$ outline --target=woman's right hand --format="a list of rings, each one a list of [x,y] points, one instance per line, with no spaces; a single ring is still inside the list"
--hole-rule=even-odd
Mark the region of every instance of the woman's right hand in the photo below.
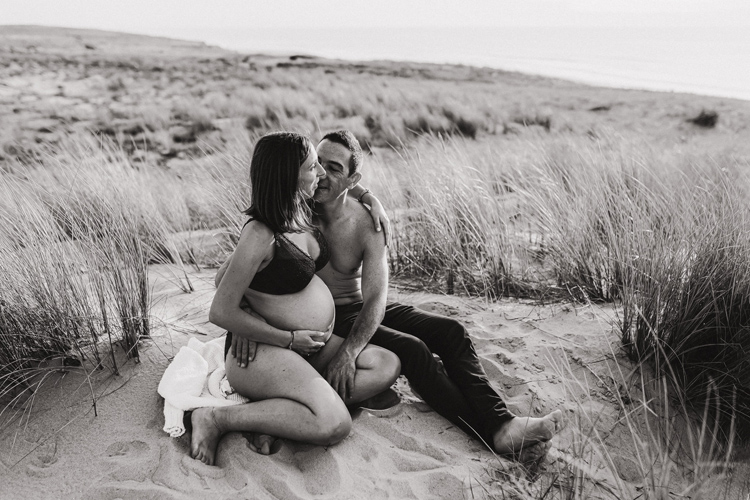
[[[248,363],[253,361],[255,357],[257,349],[257,342],[248,339],[239,335],[235,334],[232,336],[232,340],[229,352],[234,357],[241,368],[247,367]]]
[[[294,338],[291,347],[292,350],[305,357],[307,357],[318,352],[323,347],[328,336],[327,332],[323,332],[311,330],[294,330]]]

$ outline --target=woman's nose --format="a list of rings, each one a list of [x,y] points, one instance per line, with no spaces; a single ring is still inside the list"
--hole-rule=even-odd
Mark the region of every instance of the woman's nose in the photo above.
[[[318,167],[318,177],[322,177],[321,178],[326,176],[326,172],[324,168],[323,168],[321,164],[318,164],[317,169]]]

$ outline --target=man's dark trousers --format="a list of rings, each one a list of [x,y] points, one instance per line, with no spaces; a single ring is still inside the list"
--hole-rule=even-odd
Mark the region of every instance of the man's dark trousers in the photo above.
[[[386,307],[384,319],[369,342],[394,352],[401,360],[401,372],[408,380],[411,386],[430,407],[473,437],[479,437],[492,447],[492,436],[499,428],[513,417],[502,399],[491,386],[484,371],[465,327],[455,320],[398,303],[389,303]],[[360,302],[336,307],[336,316],[333,334],[346,339],[364,303]],[[439,355],[444,367],[444,371],[432,354]]]

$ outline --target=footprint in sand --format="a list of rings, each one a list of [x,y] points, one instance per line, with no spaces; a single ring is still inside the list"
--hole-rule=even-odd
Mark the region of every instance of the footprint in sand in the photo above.
[[[112,443],[107,449],[105,454],[109,457],[117,457],[138,456],[146,453],[149,449],[148,444],[142,441],[136,440],[137,441],[125,442],[118,442]]]
[[[366,446],[359,449],[360,453],[363,459],[367,462],[373,462],[379,456],[379,452],[377,448],[373,446]]]
[[[193,474],[201,478],[221,479],[226,476],[226,471],[223,467],[222,458],[224,457],[220,454],[217,454],[217,462],[216,466],[209,466],[198,460],[192,458],[187,454],[183,454],[180,460],[180,471],[187,476]]]
[[[108,461],[116,465],[109,474],[109,478],[119,481],[131,480],[138,481],[144,481],[151,476],[158,465],[159,453],[150,453],[151,447],[145,442],[138,440],[132,441],[120,441],[110,444],[105,451],[105,455]]]
[[[80,498],[83,500],[157,500],[180,499],[185,498],[184,494],[157,485],[149,484],[142,484],[130,482],[127,485],[111,484],[89,489]]]
[[[510,352],[510,353],[514,353],[520,349],[526,347],[526,343],[522,338],[518,337],[514,337],[510,338],[500,338],[492,339],[491,342],[495,345],[504,349]]]
[[[513,359],[510,358],[501,352],[497,352],[496,354],[495,352],[495,358],[500,362],[503,364],[507,365],[512,364],[514,363]]]
[[[287,482],[281,477],[276,477],[268,475],[258,478],[262,486],[271,496],[271,498],[275,498],[279,500],[305,500],[309,498],[309,495],[301,496],[295,493]]]
[[[294,460],[297,466],[302,473],[305,484],[305,489],[312,495],[318,495],[331,494],[336,492],[340,489],[341,481],[340,467],[333,455],[329,450],[323,447],[314,447],[310,449],[294,453]]]
[[[162,424],[162,421],[160,417],[156,417],[149,420],[149,421],[146,426],[147,429],[153,429],[160,428]]]
[[[460,312],[458,308],[441,302],[426,302],[415,306],[419,309],[437,314],[448,317],[454,316],[458,316]]]
[[[411,454],[405,454],[400,451],[396,451],[391,453],[390,452],[390,457],[397,470],[400,472],[419,472],[437,469],[445,465],[444,463],[429,457],[421,456],[415,456]]]
[[[58,462],[57,449],[57,441],[48,441],[35,449],[30,462],[27,467],[27,474],[34,477],[48,477],[54,473],[54,471],[49,469]]]
[[[463,484],[459,478],[454,475],[444,472],[434,472],[429,474],[427,480],[425,481],[428,485],[429,494],[429,498],[449,499],[464,498]]]
[[[525,392],[527,388],[527,381],[515,376],[506,374],[504,370],[499,367],[497,362],[490,358],[480,357],[482,365],[489,379],[494,386],[501,391],[502,394],[507,397],[515,397]]]
[[[391,425],[387,424],[380,424],[380,422],[372,422],[371,425],[380,435],[388,440],[397,448],[404,451],[422,455],[442,463],[446,462],[449,457],[445,452],[429,442],[421,442],[417,439],[411,436],[406,435]]]
[[[388,500],[394,498],[401,500],[418,500],[425,497],[421,497],[415,494],[409,480],[401,479],[394,479],[386,477],[378,477],[372,486],[372,490],[368,492],[367,500]]]

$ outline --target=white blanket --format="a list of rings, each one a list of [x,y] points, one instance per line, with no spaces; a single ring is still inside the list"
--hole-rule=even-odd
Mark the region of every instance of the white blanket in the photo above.
[[[164,372],[158,387],[158,393],[165,399],[164,410],[165,424],[163,430],[173,437],[179,437],[186,431],[183,422],[184,412],[203,407],[236,405],[249,402],[248,399],[234,392],[226,379],[223,351],[225,338],[221,337],[204,343],[192,337],[186,346],[182,347]]]

